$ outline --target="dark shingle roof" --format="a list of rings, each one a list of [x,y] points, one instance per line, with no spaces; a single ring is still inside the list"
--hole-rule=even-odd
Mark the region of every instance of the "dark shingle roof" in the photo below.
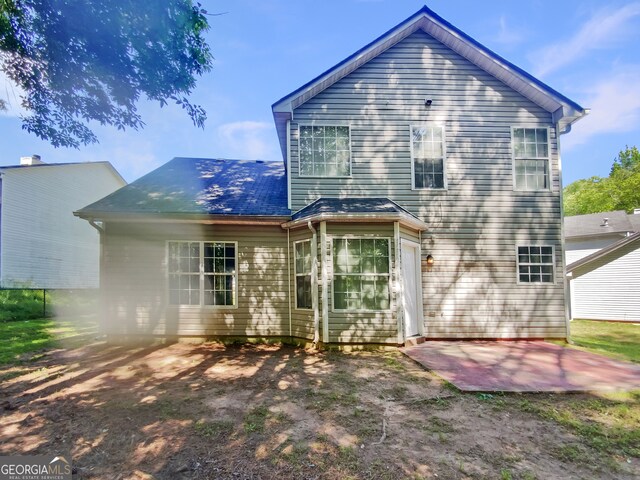
[[[564,221],[565,231],[565,237],[568,238],[629,232],[634,230],[628,218],[627,214],[623,211],[612,211],[585,215],[581,215],[565,217]],[[608,219],[605,225],[604,218]]]
[[[108,196],[78,211],[79,216],[90,216],[96,214],[197,214],[220,215],[274,216],[289,216],[290,212],[287,206],[287,191],[286,178],[283,163],[271,162],[177,157],[155,170]]]
[[[365,213],[374,214],[404,214],[412,216],[412,214],[387,198],[355,198],[321,198],[300,210],[292,216],[292,220],[299,220],[312,217],[323,214],[361,214]]]

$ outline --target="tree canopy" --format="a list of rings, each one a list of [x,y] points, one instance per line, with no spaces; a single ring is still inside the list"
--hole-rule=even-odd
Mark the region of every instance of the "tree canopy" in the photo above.
[[[136,106],[141,96],[165,106],[170,101],[182,107],[197,126],[202,127],[207,113],[200,106],[191,104],[188,98],[196,84],[196,78],[211,69],[212,55],[203,35],[209,28],[205,10],[191,0],[0,0],[0,69],[23,91],[22,106],[28,113],[22,118],[23,128],[56,146],[75,147],[97,142],[96,136],[87,125],[91,120],[120,129],[130,128],[137,129],[145,126]]]
[[[593,177],[576,181],[567,186],[564,190],[564,208],[566,216],[594,213],[617,210],[624,210],[630,213],[636,208],[640,208],[640,152],[636,146],[630,147],[626,146],[614,160],[610,173],[608,177]]]

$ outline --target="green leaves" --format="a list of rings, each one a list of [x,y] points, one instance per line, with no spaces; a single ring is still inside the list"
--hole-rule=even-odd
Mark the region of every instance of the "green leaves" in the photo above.
[[[115,2],[96,0],[0,0],[0,67],[8,77],[26,92],[21,104],[29,113],[23,119],[23,128],[56,146],[74,147],[97,142],[97,138],[86,124],[92,121],[122,129],[143,127],[144,123],[135,106],[142,96],[163,105],[171,101],[182,107],[197,127],[203,127],[207,114],[200,106],[191,104],[188,98],[196,84],[196,77],[211,70],[212,55],[203,35],[210,27],[201,5],[190,0],[119,0]]]
[[[624,210],[630,213],[636,208],[640,208],[640,153],[637,147],[628,147],[620,151],[612,166],[609,177],[593,177],[576,181],[564,188],[564,208],[566,216],[594,213],[617,210]]]

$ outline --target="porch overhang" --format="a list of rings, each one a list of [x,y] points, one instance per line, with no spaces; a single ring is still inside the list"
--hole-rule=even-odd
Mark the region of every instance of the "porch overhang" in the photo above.
[[[321,198],[295,213],[291,220],[282,224],[282,228],[289,229],[306,225],[310,222],[314,223],[323,222],[364,223],[383,223],[398,222],[402,225],[417,231],[424,231],[428,229],[427,225],[420,219],[387,198]]]

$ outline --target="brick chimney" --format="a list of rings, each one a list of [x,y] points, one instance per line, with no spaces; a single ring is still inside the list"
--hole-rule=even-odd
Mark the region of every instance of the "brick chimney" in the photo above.
[[[20,165],[38,165],[46,163],[42,161],[40,155],[39,155],[34,154],[30,156],[20,157]]]

